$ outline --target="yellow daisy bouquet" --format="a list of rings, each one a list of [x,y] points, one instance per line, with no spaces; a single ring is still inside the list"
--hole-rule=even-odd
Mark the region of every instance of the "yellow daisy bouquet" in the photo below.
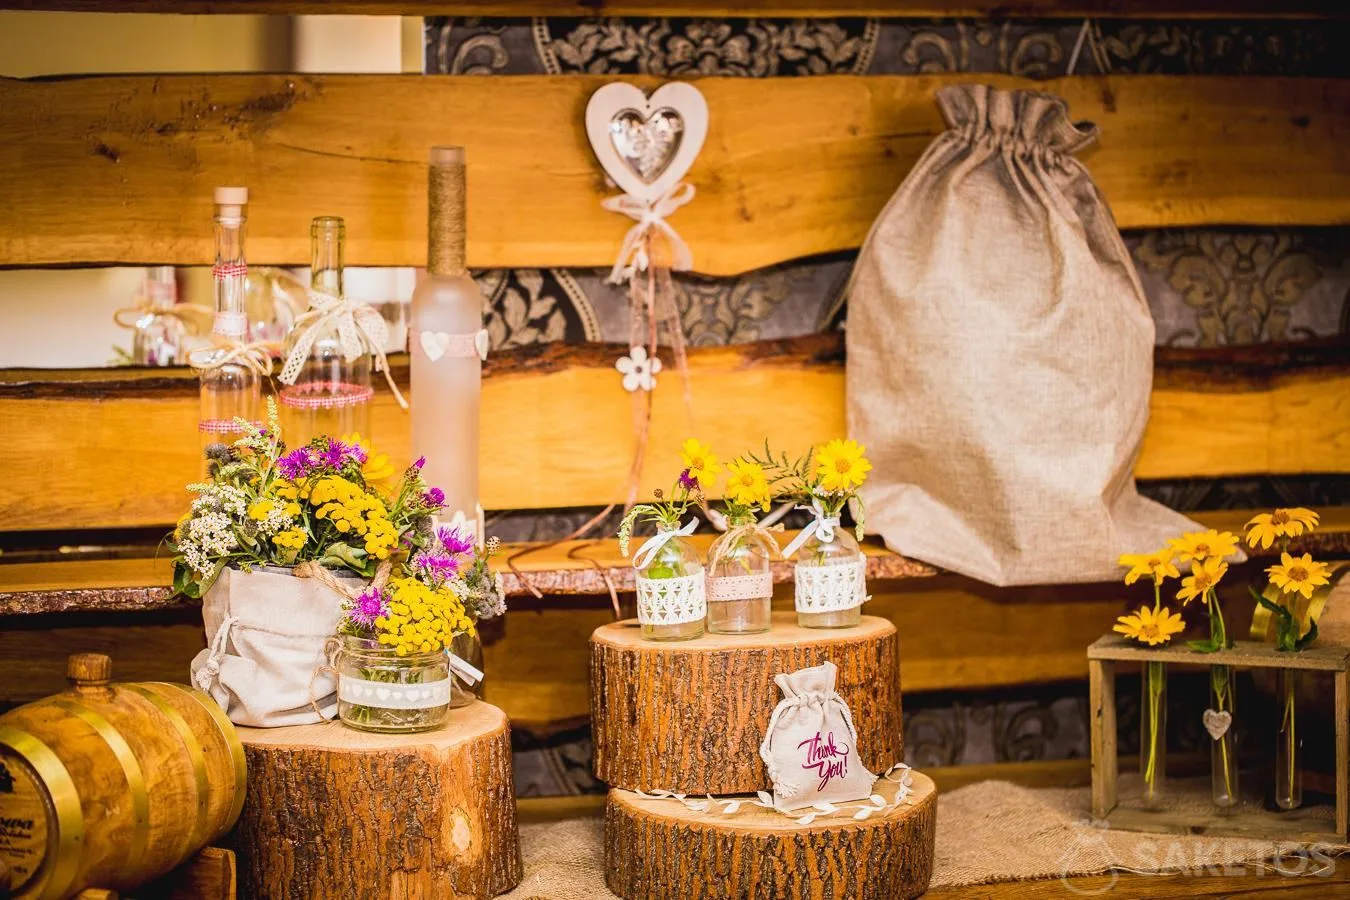
[[[1296,557],[1289,552],[1292,539],[1316,531],[1320,518],[1317,512],[1302,507],[1278,509],[1255,516],[1246,525],[1246,543],[1253,549],[1268,549],[1277,542],[1281,549],[1280,562],[1266,569],[1269,584],[1261,591],[1249,588],[1259,606],[1252,630],[1265,634],[1269,617],[1274,619],[1276,648],[1281,651],[1297,652],[1317,638],[1316,617],[1322,605],[1313,601],[1317,589],[1330,583],[1330,572],[1327,564],[1315,561],[1308,552]]]
[[[349,440],[325,436],[291,450],[284,443],[274,401],[269,399],[267,427],[238,420],[245,436],[231,445],[219,443],[207,447],[208,481],[187,486],[196,497],[168,540],[174,556],[174,590],[189,597],[202,597],[226,566],[246,571],[262,566],[289,566],[309,562],[371,578],[383,561],[402,561],[432,542],[432,515],[444,506],[444,493],[425,484],[421,474],[422,459],[413,464],[387,490],[393,471],[387,459],[354,436]]]
[[[865,507],[857,492],[873,468],[866,456],[866,447],[853,440],[835,438],[793,460],[785,454],[775,455],[766,442],[763,458],[747,455],[749,461],[760,466],[767,476],[768,483],[777,493],[808,505],[821,517],[838,518],[851,500],[855,517],[855,533],[858,540],[863,539],[865,523]]]

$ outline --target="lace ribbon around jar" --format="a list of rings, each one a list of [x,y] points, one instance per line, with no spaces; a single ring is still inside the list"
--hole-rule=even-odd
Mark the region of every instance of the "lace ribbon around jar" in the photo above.
[[[866,560],[861,558],[855,561],[830,565],[815,565],[797,564],[794,570],[796,611],[802,613],[817,613],[839,611],[859,606],[868,600],[865,584]]]
[[[705,573],[679,577],[654,579],[638,576],[636,580],[638,620],[642,625],[675,625],[696,621],[707,617],[707,606],[705,588]]]
[[[452,679],[448,678],[433,682],[417,684],[400,684],[359,679],[344,675],[338,679],[340,700],[365,706],[373,706],[389,709],[421,709],[441,707],[449,704],[451,699]]]

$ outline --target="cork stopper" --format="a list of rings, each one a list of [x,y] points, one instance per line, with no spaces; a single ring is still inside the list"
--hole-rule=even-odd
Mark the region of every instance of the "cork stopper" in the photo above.
[[[464,148],[442,146],[431,148],[428,176],[429,215],[428,220],[428,271],[435,275],[460,275],[466,273],[465,176]]]
[[[221,186],[214,189],[213,199],[216,206],[218,216],[228,218],[237,218],[241,216],[243,208],[248,202],[248,191],[247,187],[231,186]]]
[[[79,653],[68,656],[67,679],[76,690],[105,688],[109,682],[111,675],[111,658],[105,654],[95,653]]]

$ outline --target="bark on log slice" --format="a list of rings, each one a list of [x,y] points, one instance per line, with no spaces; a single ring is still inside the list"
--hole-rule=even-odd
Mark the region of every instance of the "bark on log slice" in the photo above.
[[[448,723],[433,732],[394,735],[364,733],[337,723],[264,729],[238,728],[248,760],[247,802],[234,836],[241,896],[264,898],[335,898],[416,897],[425,900],[483,900],[513,888],[523,877],[516,822],[509,725],[504,712],[488,704],[477,702],[452,712]]]
[[[771,632],[758,635],[707,635],[690,641],[658,642],[644,640],[635,619],[599,627],[591,637],[590,691],[596,777],[614,787],[629,790],[732,794],[772,788],[758,751],[773,710],[782,696],[773,676],[831,661],[839,668],[836,690],[849,706],[858,730],[858,745],[863,765],[880,772],[903,758],[898,640],[895,627],[885,619],[863,616],[860,625],[840,630],[799,628],[794,612],[776,612]]]
[[[733,900],[749,897],[769,897],[793,900],[894,900],[917,897],[926,890],[933,869],[937,792],[931,779],[914,771],[910,802],[860,822],[844,816],[818,819],[808,826],[799,826],[793,817],[745,804],[731,816],[692,811],[674,801],[644,798],[628,791],[611,790],[606,807],[605,838],[606,881],[610,890],[626,900]],[[898,786],[882,779],[875,790],[890,802]]]

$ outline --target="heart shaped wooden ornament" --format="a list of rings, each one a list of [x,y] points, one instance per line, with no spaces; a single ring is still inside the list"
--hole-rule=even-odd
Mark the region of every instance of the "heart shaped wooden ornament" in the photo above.
[[[707,134],[708,112],[706,101],[696,86],[686,82],[674,82],[663,85],[647,97],[638,87],[622,82],[611,82],[592,93],[586,109],[586,128],[589,141],[600,164],[618,187],[631,196],[652,203],[676,187],[689,170],[701,149]]]
[[[1226,711],[1219,712],[1212,709],[1206,709],[1202,716],[1203,725],[1213,740],[1220,741],[1232,725],[1232,714]]]

